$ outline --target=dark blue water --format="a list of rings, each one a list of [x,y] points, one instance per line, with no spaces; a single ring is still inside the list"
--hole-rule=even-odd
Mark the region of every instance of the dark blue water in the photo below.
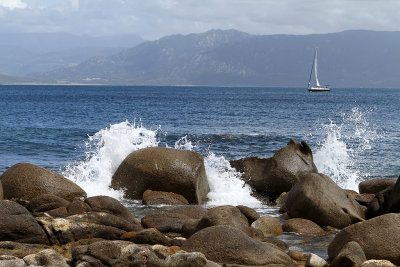
[[[320,172],[327,174],[343,187],[356,189],[359,181],[379,177],[397,177],[400,173],[399,149],[400,145],[400,89],[333,89],[328,93],[310,93],[304,88],[254,88],[166,87],[60,86],[0,86],[0,174],[9,167],[19,162],[29,162],[61,173],[75,181],[91,195],[115,195],[109,188],[112,174],[123,159],[134,148],[152,145],[176,147],[175,142],[201,153],[205,158],[206,169],[211,189],[208,204],[223,203],[235,205],[241,202],[251,206],[254,200],[236,176],[226,168],[226,160],[251,156],[270,157],[279,149],[285,146],[291,138],[306,141],[312,148],[315,162]],[[326,259],[326,248],[334,234],[308,240],[296,234],[286,233],[277,237],[291,245],[289,249],[315,253]],[[140,216],[155,209],[125,202],[135,216]],[[278,216],[277,208],[256,204],[259,214]]]
[[[106,86],[30,86],[0,86],[0,173],[17,162],[28,162],[55,170],[61,170],[69,163],[79,160],[84,156],[83,145],[87,138],[104,128],[127,120],[141,122],[146,129],[157,131],[157,137],[161,145],[173,146],[174,142],[185,135],[195,145],[194,149],[204,154],[210,151],[229,160],[249,156],[270,157],[280,148],[286,145],[290,138],[307,141],[315,152],[332,141],[327,140],[328,135],[334,133],[337,143],[325,153],[343,152],[337,145],[344,144],[350,162],[347,167],[356,172],[363,179],[370,177],[397,177],[400,173],[399,151],[400,143],[400,89],[334,89],[329,93],[311,93],[302,88],[250,88],[176,87],[128,86],[124,87]]]

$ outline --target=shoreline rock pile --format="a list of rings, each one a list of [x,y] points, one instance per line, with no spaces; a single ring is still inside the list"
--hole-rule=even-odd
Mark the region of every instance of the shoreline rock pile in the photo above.
[[[166,266],[283,266],[360,266],[364,267],[400,265],[400,182],[393,179],[367,181],[360,184],[360,194],[341,189],[327,176],[319,173],[314,163],[311,150],[305,142],[300,143],[293,139],[270,159],[248,158],[232,161],[231,165],[243,174],[244,181],[250,185],[258,195],[280,203],[282,213],[281,221],[268,215],[260,216],[255,210],[245,206],[234,206],[228,205],[209,208],[199,205],[205,202],[209,188],[205,171],[203,158],[195,152],[162,148],[146,148],[131,153],[118,168],[113,177],[111,185],[114,189],[126,188],[125,197],[131,199],[141,199],[145,205],[177,205],[171,209],[147,214],[138,221],[133,214],[116,199],[106,196],[87,197],[86,192],[76,184],[65,178],[40,167],[26,163],[19,163],[6,170],[0,177],[0,266]],[[314,254],[288,250],[287,244],[277,238],[284,232],[294,232],[301,236],[324,236],[334,227],[337,233],[327,249],[328,259],[323,259]]]

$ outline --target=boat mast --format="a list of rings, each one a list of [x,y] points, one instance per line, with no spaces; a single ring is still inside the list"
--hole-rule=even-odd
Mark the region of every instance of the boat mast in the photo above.
[[[310,88],[311,79],[313,71],[314,66],[316,61],[315,62],[316,56],[316,51],[314,57],[314,58],[311,68],[309,79],[308,84],[308,88]]]
[[[317,48],[315,51],[314,65],[315,71],[314,69],[315,74],[316,84],[317,87],[321,87],[320,86],[317,75]]]

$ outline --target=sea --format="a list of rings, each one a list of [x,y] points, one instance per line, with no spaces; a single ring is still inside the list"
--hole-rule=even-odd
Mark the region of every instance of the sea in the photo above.
[[[379,178],[397,178],[400,174],[400,89],[376,88],[334,88],[329,92],[308,92],[306,88],[159,86],[99,86],[77,85],[0,85],[0,174],[16,163],[27,162],[49,169],[77,183],[91,196],[106,195],[120,199],[138,218],[149,212],[168,207],[148,207],[141,205],[140,201],[130,201],[123,198],[123,192],[110,189],[112,175],[126,156],[138,149],[154,146],[166,147],[196,151],[204,157],[207,177],[211,188],[206,206],[227,205],[245,205],[253,208],[260,213],[279,217],[278,208],[253,197],[251,188],[240,179],[241,175],[230,167],[229,161],[252,156],[263,158],[270,158],[292,138],[308,143],[313,152],[314,161],[320,173],[328,175],[342,188],[358,191],[358,184],[362,181]],[[296,235],[286,234],[279,237],[298,250],[309,250],[326,257],[326,245],[330,237],[305,242]]]

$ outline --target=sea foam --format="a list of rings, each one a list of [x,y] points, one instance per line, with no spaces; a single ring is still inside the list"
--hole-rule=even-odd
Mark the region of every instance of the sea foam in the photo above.
[[[380,137],[376,130],[370,126],[366,118],[366,113],[354,106],[349,114],[343,113],[340,118],[341,122],[336,122],[331,119],[329,123],[322,125],[322,130],[326,138],[318,143],[318,147],[314,154],[314,161],[320,173],[326,174],[334,180],[337,184],[343,188],[358,191],[358,185],[364,178],[369,176],[368,170],[366,169],[363,155],[366,151],[371,149],[371,145],[374,140]],[[363,170],[361,166],[365,166]]]
[[[123,200],[123,191],[117,191],[110,188],[112,176],[122,161],[132,152],[142,148],[159,146],[159,140],[157,140],[157,130],[150,130],[145,128],[141,125],[125,121],[101,130],[93,135],[88,137],[88,141],[85,142],[85,158],[67,166],[63,172],[65,177],[75,182],[85,190],[89,196],[102,195],[106,195]],[[240,174],[230,167],[229,163],[223,156],[217,156],[210,152],[205,158],[204,162],[207,176],[211,191],[208,195],[208,204],[213,205],[222,205],[224,204],[237,205],[241,204],[256,207],[261,203],[250,195],[252,190],[240,179]],[[176,141],[174,145],[175,149],[193,150],[195,147],[186,135]]]

